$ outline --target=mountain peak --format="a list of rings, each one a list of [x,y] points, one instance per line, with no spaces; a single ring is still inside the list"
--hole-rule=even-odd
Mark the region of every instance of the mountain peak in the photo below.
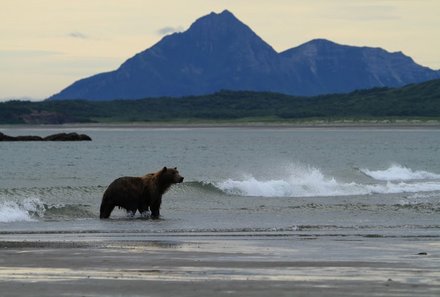
[[[225,10],[220,13],[213,12],[198,19],[192,24],[188,30],[182,33],[183,38],[188,38],[196,46],[205,47],[210,48],[210,52],[217,52],[222,55],[227,52],[233,55],[241,52],[244,56],[251,56],[255,53],[247,52],[245,55],[243,51],[250,50],[252,51],[261,49],[269,54],[276,54],[272,47],[263,40],[249,27],[237,18],[229,10]]]
[[[316,38],[318,39],[313,39],[299,46],[299,47],[310,48],[317,48],[315,49],[325,48],[340,47],[345,45],[342,45],[329,40],[321,38]]]
[[[207,18],[209,19],[226,20],[238,20],[235,15],[231,12],[228,10],[226,9],[219,13],[214,12],[214,11],[209,14],[199,18],[200,19],[198,20]]]
[[[196,95],[212,93],[222,89],[237,90],[272,91],[298,95],[310,95],[351,91],[355,89],[368,88],[379,86],[396,86],[440,77],[438,73],[415,64],[412,60],[399,58],[381,49],[365,48],[341,45],[325,39],[315,39],[279,54],[249,27],[238,19],[227,9],[219,13],[213,12],[198,19],[186,31],[166,36],[152,47],[137,54],[122,64],[117,70],[92,76],[78,81],[52,97],[58,99],[89,99],[98,100],[122,98],[127,99],[136,99],[148,97]]]
[[[224,10],[220,13],[211,12],[211,14],[209,15],[214,16],[229,17],[233,17],[235,18],[234,14],[228,10],[226,9]]]
[[[211,12],[211,13],[202,17],[198,19],[191,25],[190,29],[192,28],[193,29],[199,27],[206,27],[211,30],[214,29],[219,26],[222,27],[226,26],[226,25],[230,26],[232,25],[247,26],[238,19],[236,18],[234,14],[227,10],[225,10],[220,13]]]
[[[306,44],[310,44],[325,45],[336,45],[338,44],[334,42],[327,39],[321,38],[315,38],[317,39],[313,39],[306,43]]]

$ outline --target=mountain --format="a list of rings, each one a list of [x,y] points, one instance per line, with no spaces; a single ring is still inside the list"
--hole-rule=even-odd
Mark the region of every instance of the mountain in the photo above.
[[[440,78],[440,72],[418,65],[409,57],[400,52],[390,53],[380,48],[360,47],[342,45],[323,39],[316,39],[294,48],[285,51],[279,54],[294,69],[300,74],[300,85],[295,89],[306,95],[313,95],[335,93],[344,93],[359,89],[367,89],[375,87],[395,87]]]
[[[358,89],[387,86],[391,87],[440,78],[440,72],[418,65],[410,58],[400,53],[391,53],[379,48],[357,47],[341,45],[325,40],[313,40],[298,47],[278,53],[229,11],[225,10],[221,14],[212,13],[195,21],[187,31],[166,36],[151,48],[137,54],[122,64],[117,70],[99,74],[77,81],[49,99],[84,99],[97,100],[120,99],[136,99],[150,97],[169,96],[173,97],[208,94],[224,89],[280,92],[295,95],[314,95],[327,93],[346,92]]]

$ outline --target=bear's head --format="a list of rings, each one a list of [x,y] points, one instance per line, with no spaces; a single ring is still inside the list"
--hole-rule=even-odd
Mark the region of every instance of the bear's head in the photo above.
[[[176,167],[174,168],[170,168],[164,167],[160,172],[160,179],[162,183],[169,184],[182,183],[184,179],[179,173],[179,172]]]

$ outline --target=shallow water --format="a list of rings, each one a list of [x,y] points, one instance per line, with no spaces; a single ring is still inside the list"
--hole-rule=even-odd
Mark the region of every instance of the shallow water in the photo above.
[[[317,128],[81,128],[74,131],[91,135],[93,142],[0,142],[1,173],[0,180],[0,234],[19,236],[23,234],[41,236],[45,234],[97,234],[101,233],[124,234],[177,234],[206,233],[213,234],[241,232],[252,235],[265,234],[293,236],[375,238],[379,237],[402,238],[432,238],[437,241],[440,235],[440,131],[435,129]],[[128,218],[123,210],[115,210],[111,220],[98,220],[101,196],[109,182],[120,176],[138,176],[158,170],[164,166],[178,167],[186,182],[175,186],[164,196],[162,207],[162,219],[158,221]],[[47,135],[60,132],[70,132],[74,129],[11,128],[1,129],[3,133],[13,135]]]

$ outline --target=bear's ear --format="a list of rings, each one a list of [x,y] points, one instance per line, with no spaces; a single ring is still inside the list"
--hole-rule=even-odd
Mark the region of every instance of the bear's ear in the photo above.
[[[177,170],[177,167],[174,167],[175,170]]]
[[[162,172],[166,172],[167,171],[167,167],[163,167]]]

